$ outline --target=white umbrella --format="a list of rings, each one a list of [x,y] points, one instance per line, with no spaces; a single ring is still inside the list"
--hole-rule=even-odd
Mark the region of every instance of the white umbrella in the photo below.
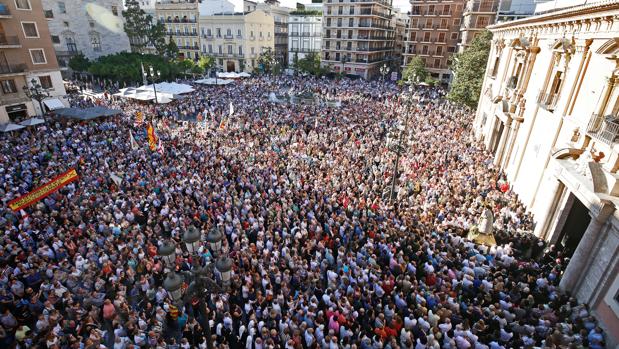
[[[240,77],[250,77],[252,76],[248,73],[246,72],[242,72],[237,75]]]
[[[8,132],[21,129],[25,127],[21,125],[12,123],[7,123],[9,124],[0,125],[0,132]]]
[[[25,126],[33,126],[39,124],[41,124],[45,122],[43,119],[34,117],[36,118],[32,118],[19,123],[20,125]]]

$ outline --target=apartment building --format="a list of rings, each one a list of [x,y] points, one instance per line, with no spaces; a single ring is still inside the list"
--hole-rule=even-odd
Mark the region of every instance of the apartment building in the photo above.
[[[198,18],[200,17],[198,0],[158,0],[155,5],[157,20],[161,23],[165,24],[167,37],[166,42],[173,40],[179,48],[179,57],[196,60],[199,58],[200,42],[198,24]]]
[[[230,72],[251,72],[258,67],[257,61],[260,54],[269,48],[274,51],[274,21],[271,15],[261,10],[255,10],[249,13],[226,13],[201,16],[199,20],[200,28],[200,42],[201,54],[215,56],[219,70]]]
[[[288,21],[288,65],[292,67],[294,63],[295,59],[302,59],[312,52],[320,55],[322,42],[321,38],[322,34],[322,7],[319,3],[318,6],[310,9],[306,8],[291,12]]]
[[[59,65],[63,71],[68,69],[68,63],[73,56],[80,52],[91,61],[99,57],[124,51],[130,51],[129,39],[123,29],[123,21],[122,16],[123,0],[101,0],[89,5],[97,7],[85,8],[83,2],[73,1],[42,0],[44,15],[47,20],[54,48]]]
[[[432,77],[443,82],[448,82],[452,79],[449,64],[452,55],[456,52],[460,37],[460,32],[463,10],[466,0],[411,0],[410,20],[407,40],[405,44],[403,67],[407,65],[413,56],[420,56],[424,61],[427,69]]]
[[[495,23],[497,17],[499,0],[468,0],[462,13],[462,24],[460,30],[461,33],[458,45],[458,52],[463,52],[473,39],[477,35],[483,31],[490,25]]]
[[[52,44],[51,37],[40,1],[20,0],[0,2],[0,124],[11,122],[17,122],[32,116],[42,113],[41,106],[45,111],[49,108],[46,104],[58,106],[67,103],[61,98],[66,94]],[[51,96],[40,103],[29,98],[24,89],[32,86],[32,81]]]
[[[391,63],[389,65],[392,71],[399,70],[403,64],[403,54],[405,50],[405,45],[407,38],[407,34],[409,23],[409,16],[405,13],[401,12],[394,8],[394,13],[392,19],[395,30],[394,43],[394,50],[393,50]]]
[[[288,62],[288,46],[289,42],[288,35],[289,37],[288,25],[290,13],[294,9],[280,6],[279,0],[267,0],[263,3],[259,3],[256,9],[261,9],[272,16],[274,20],[274,31],[275,47],[274,51],[276,60],[284,68]]]
[[[395,31],[392,19],[392,0],[325,0],[323,4],[323,29],[321,65],[339,73],[359,76],[366,79],[374,78],[380,75],[379,69],[383,64],[387,63],[392,59],[394,47]]]
[[[606,347],[615,348],[619,343],[619,205],[619,42],[619,2],[604,0],[557,0],[545,6],[543,14],[490,26],[493,40],[474,126],[476,136],[495,156],[494,165],[504,171],[515,192],[533,214],[536,224],[534,233],[556,247],[569,261],[561,279],[560,288],[588,305],[589,312],[597,317],[606,334]]]

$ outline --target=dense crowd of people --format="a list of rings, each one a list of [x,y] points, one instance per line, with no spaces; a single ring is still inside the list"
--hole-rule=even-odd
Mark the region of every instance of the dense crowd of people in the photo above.
[[[471,135],[472,112],[447,102],[439,89],[416,89],[410,92],[395,85],[361,81],[282,77],[258,77],[223,86],[199,87],[188,97],[162,106],[111,99],[85,101],[73,96],[72,104],[84,107],[94,103],[124,110],[122,115],[84,123],[48,117],[46,125],[0,136],[0,226],[4,230],[0,243],[0,348],[287,348],[394,348],[604,348],[604,335],[588,308],[557,289],[566,261],[562,253],[530,233],[534,224],[498,169],[492,167],[492,156]],[[224,232],[223,251],[234,261],[231,287],[225,292],[174,302],[162,284],[168,269],[157,252],[164,240],[176,242],[176,271],[188,271],[214,261],[205,241],[197,254],[188,252],[182,242],[183,233],[192,226],[205,233],[217,228]],[[70,168],[76,168],[80,178],[24,210],[14,212],[6,204]],[[493,211],[496,246],[478,245],[466,238],[487,206]],[[270,92],[280,95],[311,92],[314,103],[269,102]],[[156,152],[149,149],[145,128],[151,122],[162,144]],[[145,122],[136,124],[136,111],[144,112]],[[399,141],[403,147],[400,156],[392,149]],[[391,190],[394,174],[397,178],[393,196]],[[132,147],[130,131],[139,147]],[[400,171],[393,169],[397,157]]]

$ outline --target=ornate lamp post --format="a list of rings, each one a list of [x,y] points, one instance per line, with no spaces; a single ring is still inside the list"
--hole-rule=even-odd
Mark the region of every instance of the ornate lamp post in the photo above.
[[[405,150],[402,144],[404,137],[405,132],[413,103],[417,101],[418,97],[413,95],[413,84],[409,84],[409,93],[408,98],[406,98],[407,107],[405,115],[405,119],[403,123],[398,126],[399,134],[397,144],[387,144],[390,150],[396,153],[396,158],[394,164],[393,176],[389,193],[389,202],[392,203],[394,198],[396,182],[397,182],[399,175],[399,163],[401,154]]]
[[[390,70],[389,66],[385,63],[383,63],[384,64],[379,68],[380,75],[381,73],[383,84],[385,80],[385,76],[390,72]]]
[[[143,72],[144,77],[146,81],[150,80],[152,82],[153,86],[155,100],[155,104],[159,103],[158,102],[156,88],[156,84],[159,80],[161,76],[161,74],[159,70],[155,71],[151,65],[149,68],[149,72]]]
[[[38,101],[41,112],[41,115],[45,114],[42,102],[44,99],[50,96],[50,94],[48,90],[42,88],[42,87],[34,77],[30,82],[30,86],[24,85],[23,88],[24,92],[29,98]]]

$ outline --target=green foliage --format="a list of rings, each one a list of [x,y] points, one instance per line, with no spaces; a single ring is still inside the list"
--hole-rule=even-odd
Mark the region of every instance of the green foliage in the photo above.
[[[172,38],[170,35],[170,37],[167,44],[166,43],[165,49],[164,56],[169,59],[176,59],[178,55],[179,51],[178,47]]]
[[[486,30],[473,39],[469,46],[462,53],[456,54],[453,58],[451,68],[454,73],[454,79],[447,97],[453,102],[475,108],[478,103],[482,87],[486,67],[491,45],[492,33]]]
[[[425,62],[421,57],[417,56],[413,56],[405,68],[402,73],[402,83],[408,83],[409,81],[416,82],[420,82],[425,81],[428,76],[428,72],[425,66]]]
[[[310,74],[316,76],[321,76],[327,74],[328,71],[324,68],[321,67],[320,60],[320,56],[317,52],[312,52],[307,54],[304,58],[298,60],[298,56],[295,52],[294,63],[294,68],[298,71],[303,73]]]
[[[71,58],[68,64],[71,69],[77,72],[83,72],[88,71],[89,67],[90,67],[91,63],[82,53],[79,53]]]
[[[439,81],[439,80],[432,78],[434,77],[428,76],[425,80],[426,83],[430,86],[434,86],[438,85]]]
[[[122,11],[123,18],[125,19],[124,29],[131,42],[133,52],[143,52],[147,44],[152,44],[155,48],[158,54],[163,54],[163,50],[165,46],[165,26],[160,23],[153,23],[153,17],[146,14],[144,10],[140,8],[138,0],[125,0],[126,10]]]
[[[122,82],[133,83],[142,81],[141,62],[147,70],[151,65],[154,70],[160,71],[162,80],[171,80],[184,75],[193,73],[198,74],[196,68],[191,60],[175,61],[169,61],[164,57],[157,55],[133,53],[122,52],[115,54],[101,57],[89,65],[88,72],[97,77]]]
[[[215,67],[216,65],[216,61],[215,57],[208,55],[202,55],[197,63],[197,65],[201,68],[202,68],[203,72],[209,71]]]
[[[269,47],[261,53],[258,58],[257,61],[261,71],[265,73],[277,73],[277,67],[276,69],[277,62],[275,59],[273,50]]]
[[[322,11],[316,10],[296,10],[291,12],[290,11],[290,15],[295,16],[322,16]]]

